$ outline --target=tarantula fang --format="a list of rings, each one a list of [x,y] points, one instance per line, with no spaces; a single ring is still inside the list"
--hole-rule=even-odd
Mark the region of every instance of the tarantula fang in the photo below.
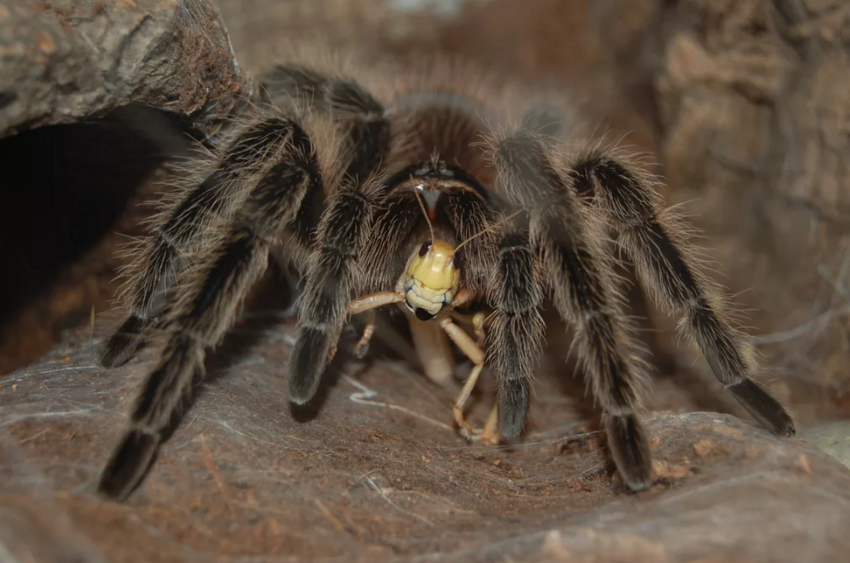
[[[498,382],[498,400],[489,425],[507,438],[521,433],[526,417],[535,365],[542,352],[545,328],[541,312],[547,294],[562,319],[575,327],[574,344],[602,415],[613,460],[628,489],[639,491],[652,484],[651,455],[639,417],[642,371],[621,302],[608,231],[633,264],[640,280],[657,300],[684,318],[681,327],[700,347],[716,377],[759,422],[778,435],[793,435],[794,423],[781,404],[751,378],[757,368],[749,348],[729,320],[717,289],[701,272],[677,220],[663,208],[651,175],[620,152],[585,143],[580,130],[533,97],[475,77],[466,67],[436,67],[423,73],[409,68],[388,78],[363,71],[361,82],[348,71],[292,63],[276,66],[264,79],[264,99],[250,117],[229,132],[211,161],[200,165],[199,181],[186,185],[155,220],[156,228],[130,267],[126,295],[131,312],[106,344],[100,362],[110,367],[127,361],[155,330],[166,336],[163,351],[141,388],[122,439],[101,475],[99,490],[108,497],[124,500],[142,481],[167,430],[185,409],[195,380],[202,376],[206,351],[220,343],[247,293],[267,268],[269,256],[280,256],[304,275],[297,334],[287,368],[290,400],[302,404],[313,398],[349,315],[396,303],[411,307],[413,323],[436,322],[475,364],[454,408],[461,432],[471,433],[463,421],[462,406],[486,358]],[[486,331],[480,313],[473,322],[483,348],[450,319],[461,305],[474,315],[487,309]],[[502,119],[505,103],[516,109],[520,120]],[[372,333],[370,320],[357,349],[362,354]]]

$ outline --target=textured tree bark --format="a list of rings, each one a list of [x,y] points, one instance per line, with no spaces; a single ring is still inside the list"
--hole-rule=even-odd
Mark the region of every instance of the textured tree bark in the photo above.
[[[73,1],[6,0],[0,4],[0,51],[4,59],[0,71],[0,137],[40,126],[73,122],[93,117],[126,104],[141,104],[190,117],[199,130],[210,132],[233,111],[240,97],[249,91],[230,46],[229,37],[215,5],[205,0],[95,0]]]

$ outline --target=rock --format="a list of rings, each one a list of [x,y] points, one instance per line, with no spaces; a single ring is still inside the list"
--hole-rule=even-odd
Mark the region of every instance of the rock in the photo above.
[[[846,421],[839,421],[821,425],[808,429],[803,433],[803,437],[815,444],[824,452],[830,455],[846,466],[850,468],[850,422]]]
[[[231,51],[227,32],[215,6],[206,0],[102,0],[76,1],[4,0],[0,5],[0,51],[4,59],[0,71],[0,137],[48,124],[71,123],[128,104],[140,104],[189,117],[199,130],[209,133],[233,110],[239,98],[247,93],[249,88]]]
[[[4,461],[0,483],[0,519],[15,517],[15,535],[1,536],[4,548],[15,555],[27,551],[34,537],[43,538],[38,547],[48,553],[95,550],[104,560],[211,561],[270,556],[355,561],[411,561],[437,557],[442,561],[487,561],[674,562],[711,561],[831,562],[840,560],[850,547],[844,524],[850,519],[850,471],[802,439],[781,439],[730,415],[707,413],[653,413],[646,416],[658,484],[644,494],[628,494],[606,466],[594,432],[557,418],[551,401],[559,392],[553,377],[539,380],[527,437],[510,449],[465,444],[452,429],[450,403],[456,389],[439,389],[405,367],[386,362],[369,365],[349,363],[330,375],[324,398],[311,413],[290,410],[282,375],[294,328],[289,324],[259,327],[255,322],[242,322],[230,333],[228,349],[209,360],[211,377],[140,489],[123,505],[103,501],[92,492],[99,473],[118,437],[140,379],[154,366],[155,350],[148,351],[122,368],[108,372],[92,364],[96,341],[72,339],[36,364],[4,378],[0,392],[0,444]],[[484,420],[492,395],[476,406],[472,420]]]

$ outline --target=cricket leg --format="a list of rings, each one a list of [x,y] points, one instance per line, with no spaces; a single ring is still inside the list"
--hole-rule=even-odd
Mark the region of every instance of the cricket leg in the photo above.
[[[462,314],[453,310],[450,314],[454,320],[471,326],[476,339],[477,344],[481,347],[483,347],[485,342],[484,323],[486,319],[486,312],[480,312],[473,314]]]
[[[359,359],[363,359],[368,351],[369,343],[374,334],[376,322],[376,309],[370,309],[367,313],[367,318],[366,325],[364,328],[362,336],[354,348],[354,355]]]
[[[499,445],[502,441],[502,437],[498,430],[498,403],[495,402],[488,417],[488,419],[481,433],[481,442],[490,445]]]
[[[362,336],[356,345],[354,351],[355,356],[359,359],[363,358],[368,350],[368,345],[374,333],[376,318],[375,309],[387,305],[400,302],[404,299],[401,295],[391,292],[381,292],[368,295],[353,300],[349,302],[346,308],[347,315],[350,315],[368,312],[367,323]],[[328,357],[333,358],[333,352]]]
[[[454,415],[462,436],[470,440],[475,440],[478,435],[484,443],[498,444],[501,439],[496,429],[498,418],[492,412],[483,431],[476,431],[466,422],[463,412],[463,408],[471,393],[484,367],[485,353],[481,347],[464,331],[447,316],[440,321],[440,325],[453,341],[474,364],[473,368],[453,406]],[[473,318],[473,326],[482,332],[484,313],[478,313]]]
[[[361,297],[353,300],[348,303],[346,310],[349,315],[361,313],[387,305],[404,301],[403,296],[393,292],[380,292]]]

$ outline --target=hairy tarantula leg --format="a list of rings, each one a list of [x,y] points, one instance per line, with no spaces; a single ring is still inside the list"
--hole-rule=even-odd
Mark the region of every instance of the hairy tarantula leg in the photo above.
[[[377,168],[388,147],[389,124],[386,118],[384,107],[355,80],[344,76],[324,74],[299,64],[285,63],[276,66],[263,77],[263,91],[266,101],[288,105],[305,105],[330,116],[344,131],[353,156],[347,170],[348,175],[363,181]]]
[[[496,307],[488,318],[488,328],[486,334],[486,348],[489,352],[490,362],[498,380],[498,429],[503,436],[512,437],[521,434],[527,414],[531,384],[535,364],[542,352],[545,333],[545,324],[540,313],[543,296],[535,272],[535,260],[526,237],[513,232],[504,236],[499,242],[499,255],[496,270],[492,278],[489,292]]]
[[[267,103],[280,104],[293,103],[303,103],[314,105],[317,98],[321,96],[321,89],[328,79],[324,74],[303,65],[288,63],[282,63],[274,66],[260,78],[261,86],[261,100]]]
[[[255,170],[265,162],[268,155],[274,153],[287,138],[288,130],[284,121],[278,118],[271,118],[246,128],[224,149],[218,166],[200,185],[188,191],[171,210],[168,217],[145,248],[140,263],[142,269],[131,290],[131,311],[119,328],[110,336],[101,353],[100,364],[105,367],[115,367],[128,361],[142,344],[157,315],[154,305],[155,298],[170,286],[174,278],[179,275],[185,265],[181,256],[194,243],[199,242],[212,217],[224,213],[228,199],[236,189],[236,181]]]
[[[540,105],[531,108],[523,117],[523,128],[544,135],[552,137],[557,137],[562,134],[566,126],[565,121],[566,117],[560,109],[550,106]]]
[[[377,196],[380,186],[375,182],[360,183],[347,178],[337,192],[330,198],[318,232],[318,248],[309,259],[299,329],[288,363],[289,399],[296,404],[305,404],[315,395],[326,364],[332,360],[336,342],[346,319],[346,306],[354,288],[354,261],[365,244],[368,227],[377,204]],[[362,309],[366,310],[392,302],[384,301]]]
[[[573,177],[575,189],[582,197],[601,199],[610,224],[620,234],[618,242],[635,264],[641,278],[658,300],[672,311],[685,315],[681,327],[697,341],[715,375],[751,415],[764,426],[779,435],[791,436],[795,433],[794,422],[783,406],[763,388],[749,377],[757,370],[753,352],[729,322],[715,289],[698,268],[689,248],[683,241],[676,223],[662,212],[660,198],[640,172],[623,162],[601,154],[591,153],[581,158],[574,167]]]
[[[636,414],[640,399],[638,389],[642,379],[632,342],[627,333],[618,295],[612,281],[613,273],[606,250],[596,242],[581,205],[567,182],[549,159],[539,138],[521,131],[500,141],[495,148],[496,163],[500,174],[500,185],[510,199],[528,211],[532,247],[542,259],[556,307],[564,320],[575,324],[579,355],[590,378],[594,395],[603,410],[603,418],[613,459],[626,485],[633,490],[647,489],[652,481],[651,458],[646,436]]]
[[[297,404],[305,404],[316,394],[326,363],[335,355],[337,341],[345,321],[345,308],[353,292],[355,281],[355,261],[362,253],[383,186],[372,177],[389,148],[390,126],[383,105],[353,80],[339,78],[322,83],[323,99],[330,114],[344,133],[350,158],[337,191],[330,197],[318,229],[316,249],[311,255],[307,265],[299,330],[287,366],[290,400]]]
[[[271,242],[285,226],[292,222],[305,197],[310,191],[322,188],[322,178],[311,140],[296,122],[281,122],[288,130],[289,143],[283,146],[273,163],[246,197],[234,216],[228,230],[209,252],[204,268],[191,279],[169,314],[171,336],[158,366],[148,377],[137,399],[129,428],[101,476],[98,490],[110,498],[123,499],[139,484],[158,446],[163,432],[172,421],[195,376],[202,369],[206,349],[220,340],[234,319],[242,299],[266,269]]]

